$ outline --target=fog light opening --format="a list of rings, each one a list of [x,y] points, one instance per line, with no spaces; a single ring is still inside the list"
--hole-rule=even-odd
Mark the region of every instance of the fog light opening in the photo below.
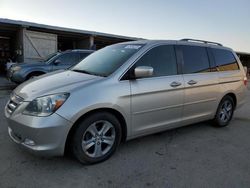
[[[26,145],[33,146],[35,145],[35,142],[34,141],[27,138],[24,140],[24,144]]]

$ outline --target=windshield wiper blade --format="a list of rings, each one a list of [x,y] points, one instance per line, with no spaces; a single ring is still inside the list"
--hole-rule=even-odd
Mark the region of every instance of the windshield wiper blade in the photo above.
[[[70,69],[73,71],[87,74],[97,76],[105,77],[105,76],[98,74],[94,73],[84,70],[74,69]]]
[[[84,70],[72,69],[71,70],[73,71],[87,74],[92,74],[89,72]]]

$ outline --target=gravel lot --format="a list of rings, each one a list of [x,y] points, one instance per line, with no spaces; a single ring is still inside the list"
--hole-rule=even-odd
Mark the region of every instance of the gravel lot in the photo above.
[[[250,92],[248,92],[248,100],[245,106],[236,112],[234,118],[229,126],[224,128],[215,128],[211,126],[207,122],[176,129],[126,142],[120,146],[114,156],[107,161],[96,165],[88,166],[81,165],[73,159],[67,157],[51,158],[41,158],[30,154],[20,148],[9,139],[7,132],[7,125],[4,118],[3,109],[7,100],[6,93],[2,91],[0,94],[0,119],[1,123],[0,130],[0,188],[11,187],[31,188],[42,187],[75,187],[137,187],[228,187],[238,187],[242,188],[246,187],[250,187]]]

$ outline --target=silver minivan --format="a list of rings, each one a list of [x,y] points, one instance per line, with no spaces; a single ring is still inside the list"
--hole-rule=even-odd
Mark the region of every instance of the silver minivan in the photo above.
[[[115,151],[120,142],[146,135],[198,122],[209,120],[218,127],[223,127],[229,124],[235,109],[241,106],[244,102],[247,80],[246,75],[238,57],[232,50],[217,43],[190,39],[184,39],[179,41],[150,40],[136,41],[117,44],[106,47],[92,54],[75,66],[68,70],[51,73],[34,78],[20,85],[13,91],[5,108],[5,113],[8,123],[8,131],[12,140],[30,151],[47,156],[63,155],[67,151],[71,151],[80,162],[91,164],[103,161],[110,157]]]

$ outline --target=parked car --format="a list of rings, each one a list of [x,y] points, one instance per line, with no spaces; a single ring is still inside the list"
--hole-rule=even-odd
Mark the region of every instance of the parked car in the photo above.
[[[92,54],[75,66],[68,70],[51,73],[32,79],[18,86],[13,92],[5,108],[5,114],[7,118],[9,135],[14,141],[30,151],[44,155],[63,155],[65,151],[71,151],[78,160],[83,163],[93,164],[107,159],[113,154],[120,142],[142,136],[211,119],[216,126],[221,127],[227,126],[233,117],[234,110],[244,103],[247,81],[242,64],[236,54],[232,50],[217,43],[191,40],[177,41],[158,41],[150,40],[129,42],[112,45],[104,48]]]
[[[39,76],[46,73],[62,69],[66,69],[78,63],[83,59],[93,52],[92,50],[69,50],[62,52],[58,52],[51,54],[43,61],[28,63],[17,63],[10,65],[7,69],[7,78],[16,83],[21,83],[27,80],[36,76]]]

